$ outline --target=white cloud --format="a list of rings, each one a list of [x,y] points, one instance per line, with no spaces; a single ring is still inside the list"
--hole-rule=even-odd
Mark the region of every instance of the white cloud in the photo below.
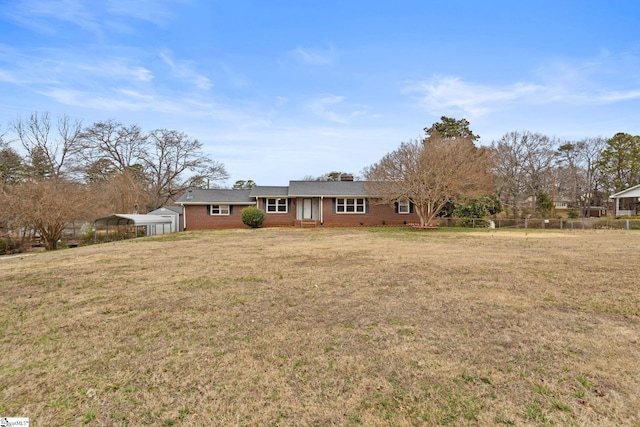
[[[605,105],[640,99],[640,79],[637,70],[640,65],[640,59],[632,55],[615,55],[605,54],[599,57],[580,61],[560,60],[549,61],[534,70],[532,80],[499,85],[495,85],[466,81],[456,76],[436,76],[424,81],[407,83],[401,92],[417,97],[418,104],[425,110],[434,114],[460,114],[468,118],[479,118],[494,112],[509,109],[515,106],[561,104],[578,107],[586,104],[595,105]]]
[[[255,120],[255,116],[243,111],[235,110],[224,105],[211,102],[206,102],[186,96],[181,97],[167,96],[150,91],[141,91],[129,88],[115,87],[108,91],[98,92],[87,90],[52,87],[36,91],[36,93],[47,97],[63,105],[88,108],[102,111],[160,113],[192,119],[197,118],[228,123],[244,123],[250,120]]]
[[[336,95],[329,94],[313,99],[306,105],[306,109],[313,113],[317,117],[334,123],[343,124],[347,124],[353,119],[357,117],[366,115],[368,108],[364,106],[350,104],[345,102],[345,97]]]
[[[483,116],[498,108],[510,103],[534,96],[545,89],[532,83],[517,83],[502,87],[496,87],[466,82],[456,76],[438,76],[427,81],[408,84],[402,93],[417,94],[419,103],[427,111],[434,114],[449,113],[449,112],[462,113],[463,117],[471,118]]]
[[[338,114],[334,111],[330,110],[330,108],[338,105],[344,101],[344,96],[328,95],[312,100],[307,106],[308,109],[317,116],[326,120],[337,123],[347,123],[347,118]]]
[[[335,54],[334,49],[330,47],[327,49],[321,50],[305,48],[299,46],[295,49],[291,51],[291,54],[300,61],[310,65],[329,65],[333,63],[335,59]]]
[[[79,86],[88,85],[95,86],[97,82],[112,84],[116,82],[134,85],[150,83],[154,78],[153,72],[147,68],[135,63],[135,61],[124,57],[110,57],[99,53],[94,57],[84,54],[81,58],[59,49],[39,49],[32,52],[19,52],[0,46],[0,81],[13,84],[67,86]]]
[[[231,68],[231,67],[226,64],[221,64],[222,69],[228,77],[228,81],[234,86],[239,87],[243,87],[247,85],[246,78],[242,76]]]
[[[69,23],[92,33],[101,33],[101,15],[96,9],[96,3],[83,0],[20,0],[1,7],[0,13],[10,20],[24,27],[45,33],[54,33],[58,31],[56,21]]]
[[[167,24],[171,17],[170,4],[175,3],[184,3],[184,0],[109,0],[105,1],[85,0],[16,0],[0,6],[0,14],[19,25],[44,33],[58,33],[57,23],[62,22],[71,24],[88,32],[101,35],[105,30],[114,30],[121,33],[131,32],[134,27],[131,23],[130,19],[149,22],[161,27]]]
[[[169,7],[169,3],[184,2],[180,0],[118,0],[107,0],[106,10],[112,14],[130,17],[149,22],[160,26],[164,25],[169,21],[171,14]]]
[[[614,91],[598,94],[592,98],[592,102],[604,102],[602,103],[616,102],[632,100],[636,99],[640,99],[640,89],[634,89],[626,91]]]
[[[97,63],[84,63],[68,64],[69,71],[77,70],[89,73],[94,76],[101,76],[113,79],[123,79],[127,81],[149,82],[153,80],[154,76],[151,70],[141,66],[129,64],[127,59],[123,58],[113,58],[113,59]]]
[[[160,55],[161,59],[170,67],[171,71],[174,76],[194,85],[199,89],[206,91],[212,88],[213,84],[210,79],[200,74],[193,69],[194,65],[192,62],[188,61],[174,60],[168,52],[161,52]]]
[[[608,52],[602,52],[598,57],[580,61],[574,61],[566,59],[555,59],[538,67],[535,71],[535,75],[548,89],[549,101],[559,101],[579,105],[585,103],[596,105],[603,105],[632,100],[640,98],[640,76],[637,71],[640,67],[640,57],[628,53],[614,54]]]

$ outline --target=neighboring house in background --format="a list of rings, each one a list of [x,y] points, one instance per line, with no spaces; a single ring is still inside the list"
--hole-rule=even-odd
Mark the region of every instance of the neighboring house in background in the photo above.
[[[614,194],[610,196],[610,199],[614,199],[614,217],[629,216],[633,216],[638,215],[640,208],[640,185],[636,185]]]
[[[183,231],[182,208],[177,206],[164,206],[148,213],[148,215],[156,215],[168,218],[172,220],[171,228],[170,232],[174,232]]]
[[[375,197],[367,195],[364,187],[366,183],[361,181],[353,181],[353,177],[343,177],[341,181],[290,181],[289,186],[256,186],[251,189],[223,189],[189,190],[175,202],[183,208],[184,230],[245,227],[241,218],[241,210],[249,206],[256,206],[265,212],[264,227],[290,226],[294,227],[337,226],[364,226],[401,225],[420,222],[418,217],[409,201],[400,201],[393,204],[378,204]]]

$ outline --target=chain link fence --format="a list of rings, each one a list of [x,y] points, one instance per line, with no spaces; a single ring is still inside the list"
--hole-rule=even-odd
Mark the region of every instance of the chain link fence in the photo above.
[[[437,224],[440,227],[467,227],[471,228],[536,229],[555,229],[568,230],[601,229],[640,230],[640,219],[627,219],[593,218],[569,219],[564,218],[558,219],[541,219],[537,218],[519,219],[497,219],[475,218],[440,218]]]

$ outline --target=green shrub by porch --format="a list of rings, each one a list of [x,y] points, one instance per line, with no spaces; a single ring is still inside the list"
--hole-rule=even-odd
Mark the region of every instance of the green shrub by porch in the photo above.
[[[264,220],[264,212],[256,207],[247,207],[241,211],[242,222],[246,225],[252,228],[257,228],[261,226]]]

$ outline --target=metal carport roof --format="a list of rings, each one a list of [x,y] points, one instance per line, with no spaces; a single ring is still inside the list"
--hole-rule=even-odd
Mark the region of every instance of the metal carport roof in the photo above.
[[[156,226],[162,226],[163,232],[165,226],[168,226],[169,230],[171,230],[171,219],[164,217],[155,215],[133,214],[114,214],[94,220],[94,242],[96,239],[96,231],[98,226],[103,226],[106,228],[108,237],[108,230],[109,226],[113,226],[128,225],[136,227],[147,227],[147,235],[156,235]]]

